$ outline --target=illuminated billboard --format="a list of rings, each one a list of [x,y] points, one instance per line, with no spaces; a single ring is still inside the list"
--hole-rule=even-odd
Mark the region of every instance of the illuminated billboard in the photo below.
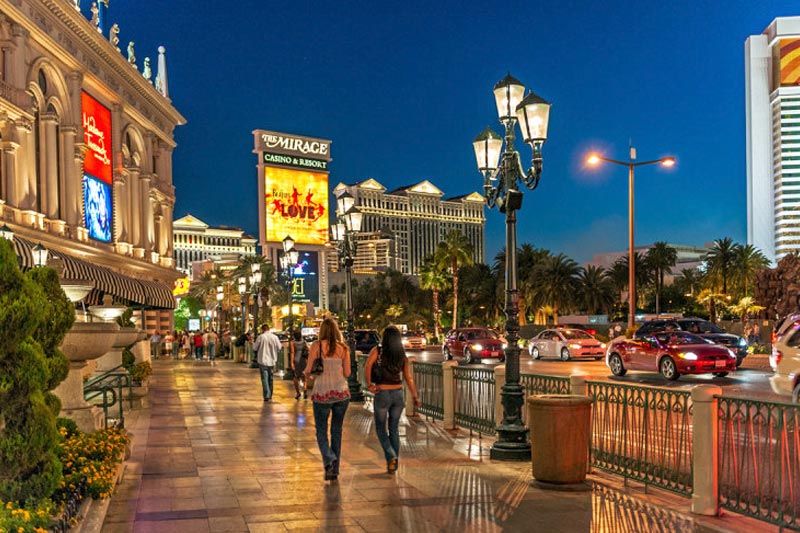
[[[796,38],[792,39],[780,39],[780,82],[781,86],[795,86],[800,85],[800,39]]]
[[[85,225],[91,238],[105,242],[111,242],[112,237],[111,226],[112,200],[111,186],[89,175],[84,173],[83,180],[84,218]]]
[[[324,245],[328,240],[328,172],[314,172],[266,166],[265,171],[265,214],[266,242],[281,242],[288,234],[299,244]]]
[[[293,266],[292,270],[293,280],[293,289],[292,294],[293,302],[300,303],[311,302],[316,306],[320,306],[319,297],[319,254],[315,251],[299,251],[298,260],[297,264]]]
[[[108,184],[112,184],[112,155],[111,132],[111,116],[110,111],[87,93],[83,91],[81,96],[82,110],[82,118],[84,141],[88,148],[84,158],[84,171],[88,174],[97,178]]]

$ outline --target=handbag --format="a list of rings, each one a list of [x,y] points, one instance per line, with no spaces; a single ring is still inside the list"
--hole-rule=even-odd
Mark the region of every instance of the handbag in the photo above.
[[[323,373],[323,364],[322,355],[320,355],[313,363],[309,372],[312,375],[319,375]]]

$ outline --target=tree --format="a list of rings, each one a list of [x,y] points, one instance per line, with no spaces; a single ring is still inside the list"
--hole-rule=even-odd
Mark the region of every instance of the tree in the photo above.
[[[752,297],[746,296],[739,300],[739,302],[730,306],[730,310],[738,316],[740,317],[742,323],[743,331],[744,331],[748,316],[753,313],[757,313],[765,309],[763,306],[757,305]]]
[[[449,268],[452,276],[453,286],[453,327],[457,327],[458,323],[458,269],[460,264],[473,264],[472,256],[473,248],[466,236],[455,230],[446,234],[444,240],[440,242],[435,253],[436,262],[442,267]]]
[[[593,265],[589,265],[585,269],[581,269],[578,275],[578,285],[577,304],[580,309],[590,314],[608,313],[615,301],[614,287],[603,268]]]
[[[750,244],[737,247],[734,254],[732,279],[741,290],[742,297],[746,297],[750,296],[751,288],[757,272],[769,266],[769,261],[762,252]]]
[[[660,298],[664,283],[664,276],[665,272],[671,272],[671,268],[674,267],[677,261],[677,251],[666,243],[662,241],[657,241],[647,252],[645,258],[647,264],[653,272],[654,276],[656,297],[655,301],[656,315],[660,315]]]
[[[439,293],[446,287],[449,282],[449,278],[446,271],[438,266],[432,256],[425,259],[421,266],[419,276],[421,289],[432,291],[433,309],[434,337],[438,340],[439,338],[440,314],[439,303]]]
[[[731,238],[716,239],[713,245],[706,256],[708,281],[713,285],[709,288],[713,291],[720,288],[722,294],[728,294],[728,283],[734,270],[737,253],[737,249],[739,245],[734,243]]]
[[[675,279],[673,285],[678,288],[685,295],[692,297],[696,295],[700,291],[703,284],[703,273],[696,269],[682,269],[680,274]]]
[[[578,278],[581,268],[576,262],[563,254],[548,257],[534,268],[530,283],[532,296],[537,309],[543,306],[551,306],[555,323],[558,323],[558,313],[574,305],[578,287]]]
[[[653,278],[652,271],[647,264],[644,256],[638,252],[634,252],[634,264],[635,270],[634,274],[635,278],[635,287],[640,288],[644,288],[652,284]],[[617,286],[624,273],[624,287],[627,289],[629,282],[629,255],[625,254],[615,262],[611,272],[612,278]],[[637,291],[637,298],[636,305],[639,306],[639,302],[644,291]]]

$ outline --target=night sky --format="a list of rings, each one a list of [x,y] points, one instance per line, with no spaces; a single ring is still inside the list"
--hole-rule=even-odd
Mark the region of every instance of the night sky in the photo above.
[[[548,142],[544,145],[544,170],[538,190],[525,193],[518,226],[518,241],[565,253],[583,264],[595,253],[627,249],[627,172],[624,167],[584,168],[584,155],[594,148],[615,159],[626,159],[632,141],[641,161],[673,154],[679,162],[675,168],[642,167],[636,173],[636,241],[700,245],[727,236],[739,242],[746,241],[745,166],[744,40],[763,31],[774,17],[800,15],[796,1],[620,1],[477,2],[471,1],[329,2],[241,0],[237,2],[110,0],[108,23],[118,22],[122,50],[134,39],[139,66],[147,55],[155,69],[158,45],[167,47],[170,98],[189,123],[177,129],[173,163],[177,200],[175,219],[190,213],[212,225],[240,226],[255,237],[258,229],[257,175],[251,130],[262,129],[333,139],[330,186],[373,178],[391,189],[428,179],[449,197],[481,191],[482,179],[476,169],[471,141],[488,124],[501,133],[491,89],[508,72],[552,103]],[[504,245],[504,215],[487,209],[486,238],[488,263]],[[530,163],[530,149],[518,142],[523,162]]]

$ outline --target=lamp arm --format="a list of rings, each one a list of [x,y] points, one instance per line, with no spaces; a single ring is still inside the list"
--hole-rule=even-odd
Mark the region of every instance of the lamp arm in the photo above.
[[[501,194],[504,187],[504,183],[500,176],[500,166],[492,171],[485,171],[484,178],[484,194],[487,206],[491,208],[495,207],[497,199]],[[494,180],[495,184],[492,183]]]

